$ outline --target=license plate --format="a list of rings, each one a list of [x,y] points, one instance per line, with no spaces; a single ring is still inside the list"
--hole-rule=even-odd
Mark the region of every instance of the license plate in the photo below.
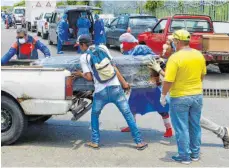
[[[229,56],[222,56],[222,60],[226,60],[224,61],[229,60]]]

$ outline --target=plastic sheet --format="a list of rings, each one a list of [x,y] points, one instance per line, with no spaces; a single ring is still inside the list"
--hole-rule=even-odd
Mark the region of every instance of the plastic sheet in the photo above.
[[[148,55],[146,56],[138,56],[136,57],[132,56],[114,57],[113,63],[114,61],[114,63],[118,68],[126,80],[131,86],[133,88],[152,88],[156,87],[156,83],[152,83],[151,79],[152,71],[147,67],[150,58],[155,57],[155,55]],[[48,59],[41,59],[35,62],[36,65],[40,65],[44,67],[60,68],[64,68],[72,72],[77,70],[81,70],[80,61],[80,56],[59,56],[55,57],[55,56]],[[86,81],[86,80],[82,78],[79,78],[74,81],[74,91],[79,91],[94,90],[93,82]]]

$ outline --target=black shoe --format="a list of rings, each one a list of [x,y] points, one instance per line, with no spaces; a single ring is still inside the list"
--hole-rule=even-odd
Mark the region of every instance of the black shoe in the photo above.
[[[229,149],[229,129],[225,127],[224,126],[225,134],[223,138],[222,137],[223,144],[225,149]]]

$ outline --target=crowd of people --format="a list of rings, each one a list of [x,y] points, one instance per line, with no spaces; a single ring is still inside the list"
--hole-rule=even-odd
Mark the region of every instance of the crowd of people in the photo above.
[[[171,158],[175,161],[188,164],[192,161],[198,161],[200,157],[201,137],[201,127],[211,131],[220,137],[224,143],[224,148],[229,149],[229,129],[218,125],[202,116],[202,111],[203,103],[202,86],[202,82],[206,73],[206,65],[204,57],[201,52],[189,47],[190,33],[185,30],[176,30],[167,42],[168,47],[167,54],[171,55],[167,61],[161,58],[157,59],[152,59],[149,64],[149,70],[156,73],[155,80],[157,84],[157,88],[132,89],[129,100],[127,100],[124,90],[130,90],[130,86],[125,80],[120,72],[112,60],[112,56],[105,45],[104,26],[98,15],[95,16],[96,19],[94,28],[95,46],[89,33],[90,23],[83,12],[81,17],[76,24],[79,26],[77,45],[83,53],[80,60],[82,71],[73,72],[74,78],[84,78],[89,81],[93,81],[95,89],[93,95],[93,102],[91,116],[91,124],[92,134],[91,141],[85,145],[94,149],[98,149],[100,144],[99,121],[99,117],[104,106],[109,103],[114,103],[122,114],[129,126],[121,130],[123,132],[130,132],[136,145],[136,150],[144,150],[148,145],[143,141],[139,130],[136,123],[135,115],[138,114],[144,115],[150,112],[156,112],[161,116],[164,123],[165,129],[164,137],[169,138],[173,137],[173,132],[172,128],[174,129],[178,150],[178,155]],[[2,57],[1,62],[3,64],[7,63],[16,54],[18,59],[38,59],[37,49],[41,50],[48,59],[50,56],[50,52],[48,48],[38,40],[29,35],[25,29],[19,28],[17,31],[17,40],[6,54]],[[151,49],[147,46],[139,45],[137,40],[129,41],[122,37],[121,46],[124,55],[137,57],[138,56],[155,55]],[[63,53],[61,49],[62,43],[68,35],[66,34],[69,27],[67,21],[67,15],[64,15],[58,26],[58,41],[57,50],[59,54]],[[129,28],[126,36],[132,36]],[[98,59],[95,53],[100,54]],[[161,82],[160,77],[165,77]]]

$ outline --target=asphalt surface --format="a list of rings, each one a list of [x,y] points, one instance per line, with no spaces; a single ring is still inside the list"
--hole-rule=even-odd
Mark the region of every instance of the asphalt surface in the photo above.
[[[38,125],[30,125],[24,136],[14,145],[1,147],[2,153],[2,167],[10,166],[19,167],[42,167],[47,166],[58,167],[65,166],[69,167],[97,166],[124,166],[128,167],[149,166],[168,166],[172,167],[179,166],[186,166],[181,164],[173,162],[170,158],[177,153],[176,141],[174,137],[168,140],[163,138],[164,128],[161,118],[157,113],[149,113],[143,116],[137,116],[137,123],[140,128],[144,141],[148,143],[149,147],[143,151],[137,151],[129,133],[121,133],[119,128],[127,126],[121,114],[114,105],[108,104],[102,112],[100,118],[101,140],[102,145],[100,150],[95,150],[85,147],[84,143],[90,140],[91,131],[90,128],[90,111],[86,114],[77,122],[70,121],[72,115],[54,116],[44,124]],[[199,162],[193,162],[190,166],[196,167],[209,166],[229,166],[229,150],[224,149],[221,140],[217,136],[210,132],[203,129],[202,136],[201,159]],[[204,98],[204,104],[203,115],[221,125],[225,126],[229,126],[229,98]],[[210,88],[214,88],[229,89],[229,74],[220,74],[218,68],[214,66],[208,66],[208,74],[205,80],[205,87]],[[2,29],[1,45],[2,49],[2,56],[6,52],[15,40],[15,30],[11,28],[10,30]],[[75,55],[76,51],[68,47],[65,51],[65,55]],[[110,50],[113,56],[120,56],[119,49],[115,48]],[[55,46],[49,46],[53,56],[57,54]],[[160,143],[162,139],[171,144],[167,145]],[[40,40],[46,44],[47,41]]]

